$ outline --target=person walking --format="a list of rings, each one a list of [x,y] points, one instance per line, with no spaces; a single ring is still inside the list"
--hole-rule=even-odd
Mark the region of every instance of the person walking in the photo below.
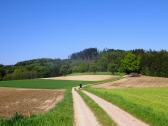
[[[84,85],[80,84],[80,88],[84,87],[82,86]]]

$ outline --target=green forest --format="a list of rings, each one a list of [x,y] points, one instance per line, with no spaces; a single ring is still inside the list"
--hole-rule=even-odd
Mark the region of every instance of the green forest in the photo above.
[[[130,73],[137,73],[150,76],[168,77],[168,51],[164,50],[157,51],[153,50],[145,50],[143,49],[127,50],[105,49],[100,51],[96,48],[89,48],[82,51],[71,54],[68,58],[69,59],[53,59],[47,58],[35,59],[16,63],[15,65],[0,65],[0,80],[12,80],[25,79],[42,78],[47,77],[60,76],[69,74],[73,73],[94,72],[94,73],[99,72],[111,72],[112,74],[121,73],[129,74]]]

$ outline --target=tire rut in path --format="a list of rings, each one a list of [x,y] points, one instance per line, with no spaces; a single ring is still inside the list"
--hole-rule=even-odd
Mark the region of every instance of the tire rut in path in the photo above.
[[[86,91],[83,91],[84,93],[96,102],[99,106],[103,108],[108,115],[116,122],[118,126],[148,126],[150,125],[146,124],[140,120],[139,120],[123,110],[107,101],[93,94]]]
[[[96,119],[96,118],[92,112],[86,104],[81,97],[74,89],[73,87],[72,91],[73,99],[74,108],[75,120],[75,126],[100,126],[97,120]]]

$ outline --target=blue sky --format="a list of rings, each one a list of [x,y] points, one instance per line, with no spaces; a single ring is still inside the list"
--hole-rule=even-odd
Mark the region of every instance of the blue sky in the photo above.
[[[0,59],[0,63],[5,64],[14,64],[18,61],[27,60],[29,59],[46,57],[51,58],[67,58],[72,53],[90,47],[96,47],[99,49],[107,48],[122,49],[128,50],[129,49],[139,48],[160,50],[161,49],[168,49],[168,0],[0,0],[0,46],[1,52]]]

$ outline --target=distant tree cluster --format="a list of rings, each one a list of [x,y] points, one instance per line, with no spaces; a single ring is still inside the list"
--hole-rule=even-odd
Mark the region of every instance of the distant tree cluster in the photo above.
[[[164,50],[158,51],[160,52],[155,51],[151,51],[151,50],[146,52],[142,55],[141,56],[141,61],[140,63],[141,73],[147,75],[153,76],[168,77],[168,52]]]
[[[109,49],[105,49],[99,52],[97,48],[90,48],[73,54],[68,57],[70,58],[65,60],[57,59],[49,59],[47,58],[30,60],[28,61],[19,62],[17,63],[18,64],[5,66],[6,65],[0,65],[0,80],[26,79],[49,77],[65,75],[75,72],[106,72],[108,71],[112,73],[123,72],[128,74],[131,73],[141,73],[141,74],[153,76],[168,77],[168,52],[164,50],[158,51],[154,51],[150,50],[148,51],[141,49],[137,49],[128,51],[120,50]]]
[[[97,48],[89,48],[87,49],[86,49],[82,51],[75,53],[73,53],[70,57],[70,59],[75,60],[93,60],[97,59],[97,58],[99,54]]]
[[[103,51],[99,51],[95,48],[96,49],[92,48],[91,49],[85,49],[85,50],[77,53],[75,53],[70,56],[72,72],[98,72],[96,71],[102,72],[106,72],[108,71],[112,73],[123,72],[127,74],[132,73],[140,73],[145,75],[154,76],[168,77],[168,53],[166,50],[156,51],[151,50],[147,51],[142,49],[129,50],[129,51],[122,50],[108,49],[104,49]],[[91,57],[89,58],[80,58],[82,53],[83,57],[88,57],[89,56]],[[92,54],[97,54],[92,58],[91,59]],[[85,55],[86,50],[87,50],[90,54],[90,55],[87,52],[86,56]],[[79,58],[73,58],[75,57],[73,56],[77,57]]]
[[[14,65],[6,66],[0,65],[0,80],[9,80],[26,79],[41,78],[45,77],[60,76],[66,74],[71,73],[71,71],[70,69],[66,67],[66,61],[58,59],[49,59],[43,58],[45,59],[37,59],[28,61],[20,62]]]
[[[134,53],[129,52],[124,58],[125,59],[121,60],[121,63],[120,70],[128,74],[135,72],[135,73],[139,73],[140,71],[140,58],[133,54]]]

